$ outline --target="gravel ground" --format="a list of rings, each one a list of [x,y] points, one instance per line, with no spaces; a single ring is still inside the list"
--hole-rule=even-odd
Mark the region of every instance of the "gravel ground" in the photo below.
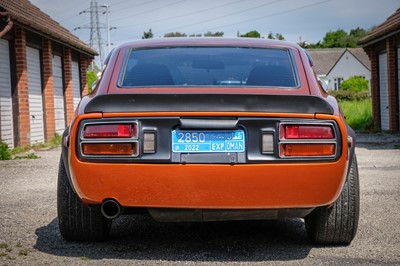
[[[73,243],[64,241],[59,234],[56,210],[56,182],[60,149],[56,149],[36,152],[40,159],[0,161],[0,265],[132,265],[321,265],[400,265],[400,228],[398,224],[400,220],[400,138],[396,136],[382,135],[359,135],[357,152],[361,183],[361,214],[357,236],[349,247],[329,247],[312,245],[307,238],[302,219],[260,222],[245,222],[166,224],[156,223],[146,216],[128,216],[118,218],[113,225],[110,241],[105,243]]]

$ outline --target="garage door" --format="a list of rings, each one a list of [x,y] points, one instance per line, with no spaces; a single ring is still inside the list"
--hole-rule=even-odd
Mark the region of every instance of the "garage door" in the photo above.
[[[29,103],[30,121],[30,144],[40,143],[44,142],[43,112],[42,92],[42,88],[40,56],[39,50],[27,46],[26,51],[27,60],[28,80]]]
[[[379,77],[380,99],[380,111],[381,125],[381,129],[385,130],[389,130],[390,129],[389,120],[389,107],[388,88],[387,67],[387,54],[385,53],[380,55],[379,56]]]
[[[12,108],[11,85],[10,71],[9,50],[9,45],[7,40],[0,39],[0,110],[1,140],[7,144],[10,148],[14,148],[13,133],[13,127]]]
[[[73,90],[74,109],[75,110],[81,98],[81,94],[80,89],[81,85],[80,82],[79,67],[79,63],[75,61],[72,61],[72,72]]]
[[[56,133],[62,135],[65,128],[65,117],[64,98],[63,79],[62,62],[60,56],[53,55],[52,65],[54,86],[54,101],[55,123],[55,129]]]

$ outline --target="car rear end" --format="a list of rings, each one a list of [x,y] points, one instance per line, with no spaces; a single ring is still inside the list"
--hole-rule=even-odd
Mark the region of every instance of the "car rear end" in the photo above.
[[[187,41],[173,43],[141,43],[123,47],[112,55],[95,94],[82,102],[74,121],[65,136],[68,149],[64,149],[68,159],[68,178],[75,193],[85,205],[99,206],[104,216],[114,218],[123,213],[146,210],[158,221],[205,221],[298,218],[308,217],[316,208],[332,206],[340,196],[348,174],[353,150],[352,132],[343,119],[335,101],[321,92],[314,77],[307,57],[303,51],[293,44],[256,42],[250,45],[243,42]]]

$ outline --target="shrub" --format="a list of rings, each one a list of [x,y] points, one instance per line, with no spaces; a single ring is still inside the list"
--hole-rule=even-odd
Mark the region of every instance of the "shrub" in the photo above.
[[[11,155],[10,150],[7,144],[3,142],[0,142],[0,160],[9,160],[11,159]]]
[[[363,91],[355,92],[351,90],[337,90],[339,91],[330,90],[328,93],[336,98],[339,102],[344,101],[359,101],[363,100],[370,99],[369,91]]]
[[[87,74],[88,91],[90,94],[92,91],[93,84],[98,80],[98,79],[97,75],[93,72],[95,71],[88,71]]]
[[[344,81],[340,86],[340,90],[350,91],[357,92],[368,91],[368,81],[361,77],[353,77]]]
[[[55,133],[53,138],[50,142],[49,145],[52,146],[57,146],[61,145],[62,141],[62,136],[59,134]]]

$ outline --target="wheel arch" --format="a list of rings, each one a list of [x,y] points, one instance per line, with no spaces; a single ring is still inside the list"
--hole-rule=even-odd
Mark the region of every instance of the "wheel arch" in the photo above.
[[[64,131],[62,136],[61,153],[61,158],[62,158],[66,174],[67,174],[68,180],[69,183],[74,192],[75,194],[76,192],[76,191],[71,180],[70,170],[68,166],[69,166],[69,150],[70,140],[69,142],[70,134],[70,127],[68,126]]]

